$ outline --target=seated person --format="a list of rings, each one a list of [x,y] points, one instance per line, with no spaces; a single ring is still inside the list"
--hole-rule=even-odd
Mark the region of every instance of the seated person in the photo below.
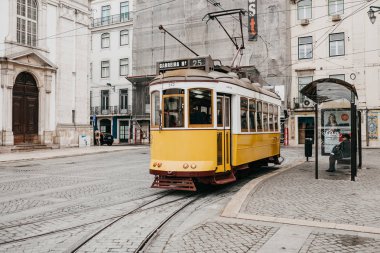
[[[335,146],[330,154],[329,161],[329,169],[326,171],[330,172],[334,172],[335,170],[335,162],[343,158],[347,158],[351,156],[351,150],[350,135],[348,134],[343,134],[342,136],[343,140],[341,143]]]

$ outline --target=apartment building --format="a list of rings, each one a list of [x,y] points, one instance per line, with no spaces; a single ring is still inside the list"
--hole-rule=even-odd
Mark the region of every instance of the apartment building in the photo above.
[[[90,89],[90,99],[91,117],[94,129],[106,133],[110,133],[114,136],[115,143],[129,143],[133,137],[132,120],[132,84],[125,78],[131,74],[132,53],[133,15],[132,17],[133,1],[115,0],[91,0],[92,21],[90,25],[91,35],[90,71],[89,76],[91,88]]]
[[[291,64],[287,67],[291,69],[292,81],[288,99],[288,104],[291,112],[288,120],[289,138],[289,145],[305,144],[305,137],[314,137],[314,127],[316,123],[313,110],[313,103],[301,95],[299,91],[307,84],[314,80],[322,78],[334,78],[341,79],[355,86],[358,93],[358,109],[362,112],[363,146],[380,147],[380,137],[378,129],[380,113],[380,22],[371,23],[367,14],[372,1],[328,0],[303,0],[293,2],[290,7],[290,20],[289,29],[291,36]]]
[[[78,146],[80,136],[91,136],[91,129],[89,120],[88,95],[87,64],[83,64],[83,60],[88,58],[88,45],[89,4],[88,0],[1,0],[0,5],[0,21],[1,25],[0,34],[0,109],[0,146],[11,147],[15,145],[41,145]]]

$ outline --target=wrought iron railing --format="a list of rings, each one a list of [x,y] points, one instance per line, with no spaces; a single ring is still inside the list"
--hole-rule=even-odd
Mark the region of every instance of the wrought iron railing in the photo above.
[[[91,28],[101,27],[104,26],[121,23],[127,22],[133,20],[131,12],[126,12],[128,13],[125,13],[114,15],[98,18],[93,20],[91,24]]]
[[[119,106],[113,106],[103,107],[99,106],[91,107],[90,110],[91,115],[131,115],[132,113],[132,108],[130,104],[128,107],[129,108],[122,108]]]

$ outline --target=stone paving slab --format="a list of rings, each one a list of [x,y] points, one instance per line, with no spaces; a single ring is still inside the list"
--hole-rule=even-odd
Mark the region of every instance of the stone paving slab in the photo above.
[[[246,214],[292,219],[363,226],[380,228],[380,187],[380,169],[374,167],[370,169],[363,170],[359,170],[358,175],[358,180],[354,182],[346,180],[328,180],[326,179],[314,180],[314,163],[305,163],[288,171],[278,175],[266,181],[262,184],[250,194],[242,206],[240,212]]]

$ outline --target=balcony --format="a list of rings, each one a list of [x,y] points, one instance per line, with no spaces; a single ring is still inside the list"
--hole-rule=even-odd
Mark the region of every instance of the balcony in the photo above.
[[[108,16],[100,18],[94,19],[93,20],[91,24],[91,28],[94,28],[106,26],[116,24],[132,21],[133,20],[131,11],[126,13],[122,13],[122,14]]]
[[[101,106],[97,106],[93,107],[90,108],[90,114],[93,115],[131,115],[132,113],[132,107],[129,105],[127,109],[122,109],[118,106],[110,106],[102,108]]]
[[[293,109],[306,110],[313,110],[314,106],[314,102],[307,98],[303,96],[304,97],[299,97],[293,98]]]

